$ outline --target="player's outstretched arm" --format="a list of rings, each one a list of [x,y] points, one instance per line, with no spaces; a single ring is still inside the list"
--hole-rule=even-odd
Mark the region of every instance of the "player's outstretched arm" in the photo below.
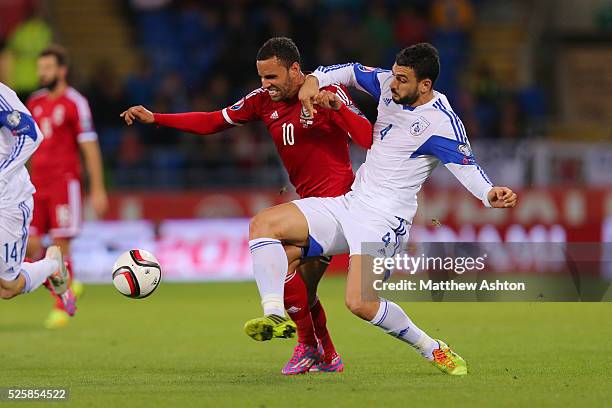
[[[334,83],[344,85],[348,87],[354,87],[363,91],[368,92],[368,87],[361,83],[358,72],[365,73],[366,71],[358,69],[363,65],[356,63],[346,63],[344,64],[340,64],[329,66],[320,66],[311,74],[308,76],[313,76],[317,78],[321,88],[328,86]],[[371,70],[367,72],[375,72]]]
[[[316,105],[322,108],[329,109],[333,111],[334,122],[343,130],[347,132],[353,141],[363,148],[368,149],[371,147],[373,141],[372,130],[372,126],[368,119],[359,112],[359,110],[351,103],[350,107],[345,104],[337,94],[326,90],[322,90],[316,95],[315,100]]]
[[[191,112],[172,114],[168,114],[154,113],[139,105],[131,107],[120,114],[128,126],[136,122],[148,124],[154,124],[196,134],[205,135],[219,132],[234,126],[234,123],[229,123],[223,114],[223,111],[205,112]]]
[[[465,157],[459,160],[446,162],[445,165],[451,172],[462,184],[467,189],[476,197],[480,199],[486,207],[499,208],[510,208],[515,206],[517,202],[517,196],[509,187],[492,186],[488,178],[480,166],[474,161],[473,156],[469,157]]]
[[[308,114],[313,114],[317,112],[313,105],[318,89],[334,84],[340,84],[349,87],[353,87],[367,93],[376,99],[380,99],[381,91],[380,81],[378,75],[382,73],[388,73],[389,71],[377,68],[366,67],[358,63],[348,63],[324,67],[326,66],[319,66],[316,71],[308,75],[304,83],[301,88],[298,96]]]
[[[137,121],[148,124],[155,124],[180,130],[186,132],[204,135],[212,134],[225,130],[229,128],[260,119],[260,109],[264,99],[267,95],[263,89],[259,88],[250,93],[231,106],[214,112],[193,112],[170,114],[153,113],[142,106],[135,106],[131,107],[119,115],[125,120],[127,125],[130,125]]]
[[[432,135],[413,153],[412,157],[417,157],[423,155],[429,155],[434,156],[443,163],[448,170],[460,181],[462,185],[476,197],[481,200],[486,207],[501,208],[510,208],[515,206],[517,201],[517,195],[510,189],[506,187],[493,186],[490,180],[484,171],[477,163],[470,147],[466,141],[459,142],[455,138],[436,135]]]

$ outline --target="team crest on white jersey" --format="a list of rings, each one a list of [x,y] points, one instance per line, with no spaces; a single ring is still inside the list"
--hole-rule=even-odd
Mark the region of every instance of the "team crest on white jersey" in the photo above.
[[[417,136],[421,134],[430,126],[430,122],[425,118],[423,116],[419,116],[419,118],[410,125],[410,132],[413,136]]]
[[[9,125],[13,128],[16,128],[21,122],[21,114],[20,112],[15,110],[7,116],[7,121]]]

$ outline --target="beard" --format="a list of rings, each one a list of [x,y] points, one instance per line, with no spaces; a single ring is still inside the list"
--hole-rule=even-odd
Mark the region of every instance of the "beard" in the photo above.
[[[57,87],[59,80],[57,76],[47,82],[46,83],[41,81],[40,84],[42,87],[47,89],[50,91],[52,91]]]
[[[282,88],[275,86],[270,88],[274,91],[275,91],[275,96],[270,95],[272,100],[275,102],[280,102],[289,99],[288,92],[286,87]]]
[[[270,93],[270,95],[271,99],[275,102],[278,102],[283,100],[284,98],[284,93],[278,88],[274,88],[273,90],[275,94],[273,97]]]
[[[416,90],[413,94],[405,95],[404,97],[400,97],[398,94],[394,93],[392,94],[392,98],[395,103],[405,105],[411,105],[415,103],[418,99],[419,95],[417,91]]]
[[[277,92],[276,96],[270,98],[275,102],[280,102],[285,101],[291,99],[292,95],[292,89],[296,88],[293,86],[294,82],[290,79],[292,78],[288,78],[284,83],[277,85],[272,86],[268,89],[272,89]]]

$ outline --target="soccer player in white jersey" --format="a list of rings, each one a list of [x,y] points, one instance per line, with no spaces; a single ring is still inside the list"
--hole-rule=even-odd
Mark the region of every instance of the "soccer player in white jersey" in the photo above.
[[[54,292],[61,296],[69,313],[74,314],[75,308],[75,299],[69,287],[69,278],[58,246],[49,246],[45,258],[35,263],[24,262],[29,227],[32,217],[34,188],[25,165],[27,161],[41,143],[43,136],[28,110],[18,98],[13,90],[0,82],[0,299],[10,299],[20,294],[32,292],[48,280],[48,284]]]
[[[351,312],[413,347],[436,367],[447,374],[464,375],[468,372],[466,362],[443,342],[432,338],[413,323],[403,310],[395,303],[378,297],[373,285],[373,258],[383,253],[390,258],[406,243],[410,227],[417,208],[417,194],[423,183],[440,161],[458,178],[461,183],[487,207],[507,208],[516,206],[517,196],[508,187],[494,187],[474,159],[461,121],[452,110],[445,96],[432,88],[440,69],[438,51],[429,44],[418,44],[401,50],[391,71],[364,67],[359,64],[346,64],[320,68],[306,79],[298,95],[304,106],[305,118],[316,113],[312,103],[327,106],[325,94],[319,93],[319,88],[334,83],[355,87],[368,93],[378,100],[378,117],[373,130],[373,144],[364,163],[358,171],[351,191],[343,196],[332,198],[307,198],[274,207],[261,213],[267,220],[268,227],[250,239],[268,238],[299,246],[318,246],[320,254],[329,255],[350,252],[345,301]],[[273,305],[282,300],[283,279],[289,259],[280,257],[271,247],[253,254],[254,273],[269,282],[259,287],[265,316],[246,322],[249,327],[271,331],[268,315],[282,313]],[[374,248],[363,243],[376,244]]]

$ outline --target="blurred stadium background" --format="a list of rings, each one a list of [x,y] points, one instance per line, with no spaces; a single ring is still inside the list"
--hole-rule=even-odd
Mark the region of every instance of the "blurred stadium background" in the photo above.
[[[104,220],[95,220],[92,211],[86,211],[83,231],[72,247],[76,272],[83,280],[110,281],[110,268],[118,253],[130,247],[148,248],[159,257],[169,280],[238,280],[251,278],[247,238],[248,217],[266,207],[295,197],[264,126],[253,124],[210,136],[196,136],[156,127],[126,127],[117,115],[130,105],[141,104],[156,112],[209,111],[228,106],[259,85],[254,62],[257,49],[268,37],[282,35],[293,37],[303,56],[303,70],[314,70],[317,66],[356,60],[366,65],[389,67],[400,48],[417,42],[430,41],[440,50],[443,71],[435,87],[445,93],[463,120],[479,161],[496,183],[508,185],[520,192],[520,204],[514,211],[486,211],[444,170],[437,170],[421,194],[421,206],[412,234],[422,240],[473,240],[591,242],[612,241],[612,2],[604,0],[411,0],[227,1],[133,0],[0,0],[0,79],[25,97],[38,87],[35,66],[37,53],[52,41],[64,45],[71,54],[71,83],[89,98],[102,149],[112,208]],[[357,93],[356,102],[373,122],[377,111],[372,101]],[[366,154],[357,147],[351,152],[356,169]],[[346,259],[335,259],[334,269],[341,272]]]

